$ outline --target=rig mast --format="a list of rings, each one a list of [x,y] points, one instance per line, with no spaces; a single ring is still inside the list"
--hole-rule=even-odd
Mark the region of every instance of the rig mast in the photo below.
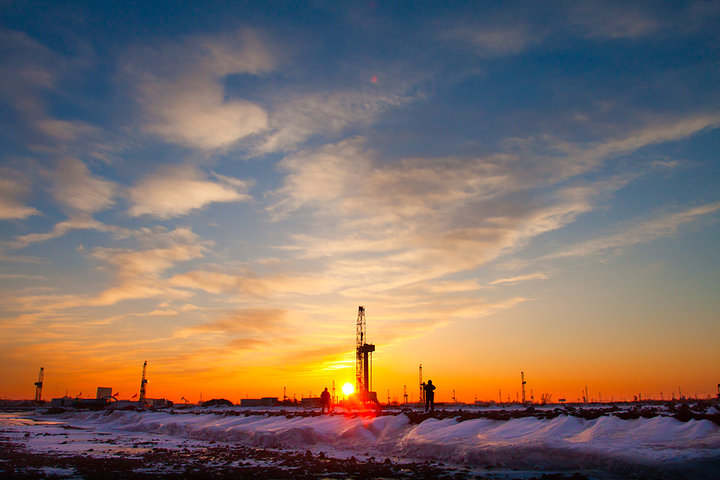
[[[143,367],[141,384],[140,391],[139,399],[139,403],[144,404],[146,395],[146,385],[148,382],[146,378],[146,373],[147,361],[145,361]]]
[[[425,401],[425,394],[424,387],[425,385],[422,378],[422,364],[420,364],[419,367],[419,399],[421,404],[426,402]]]
[[[525,380],[524,376],[524,372],[521,371],[521,386],[522,398],[522,402],[523,406],[526,402],[526,399],[525,386],[527,382]]]
[[[375,345],[366,343],[366,329],[365,310],[363,306],[359,306],[356,328],[356,392],[360,399],[364,400],[369,399],[372,395],[370,394],[371,386],[371,353],[375,351]]]
[[[45,368],[41,367],[39,373],[37,382],[34,384],[36,388],[35,395],[35,402],[41,402],[42,391],[44,374],[44,369]]]

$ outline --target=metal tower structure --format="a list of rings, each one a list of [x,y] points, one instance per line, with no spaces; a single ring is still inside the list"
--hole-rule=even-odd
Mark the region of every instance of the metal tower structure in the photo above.
[[[375,345],[366,343],[366,329],[365,310],[363,306],[359,306],[356,328],[356,392],[360,399],[369,399],[371,387],[371,353],[375,351]]]
[[[37,382],[34,384],[36,388],[35,395],[35,402],[41,402],[42,391],[44,374],[44,369],[45,368],[41,367],[39,373]]]
[[[526,382],[524,378],[524,372],[521,371],[521,384],[522,400],[522,404],[525,404],[526,400],[526,396],[525,389]]]
[[[422,364],[420,364],[419,367],[419,396],[420,402],[421,404],[425,402],[425,396],[424,385],[425,385],[422,378]]]
[[[140,390],[139,401],[140,403],[144,403],[146,395],[146,385],[148,382],[146,378],[146,373],[147,361],[145,361],[143,367],[141,385]]]
[[[403,387],[403,392],[404,404],[407,404],[408,402],[407,386],[406,383]],[[720,385],[719,386],[720,388]]]

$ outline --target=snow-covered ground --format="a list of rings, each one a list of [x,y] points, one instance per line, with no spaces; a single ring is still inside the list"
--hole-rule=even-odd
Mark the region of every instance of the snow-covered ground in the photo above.
[[[308,451],[337,458],[380,459],[390,458],[394,462],[426,460],[464,466],[481,472],[554,471],[581,471],[593,478],[622,477],[626,475],[702,478],[720,478],[720,426],[707,419],[683,421],[660,415],[648,418],[622,419],[608,414],[591,419],[562,414],[550,419],[531,416],[501,420],[482,418],[464,419],[452,414],[439,418],[414,419],[403,413],[376,416],[346,415],[312,416],[272,411],[266,413],[229,408],[208,412],[201,409],[154,411],[77,411],[49,414],[36,411],[25,413],[0,414],[0,427],[4,434],[21,440],[26,449],[34,452],[58,455],[90,451],[93,456],[141,455],[152,448],[189,449],[220,443],[262,448]]]

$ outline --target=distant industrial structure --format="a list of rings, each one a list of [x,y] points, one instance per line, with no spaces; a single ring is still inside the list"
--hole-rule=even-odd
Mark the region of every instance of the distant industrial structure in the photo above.
[[[372,385],[372,354],[375,350],[375,344],[367,344],[365,310],[364,306],[359,306],[356,327],[356,376],[355,399],[361,402],[372,402],[378,405],[377,392],[371,391]]]
[[[278,406],[284,404],[276,397],[264,397],[257,399],[249,399],[251,398],[241,399],[240,403],[241,407],[271,407]]]
[[[97,387],[96,399],[104,399],[108,400],[113,399],[112,388],[110,387]]]
[[[140,395],[138,401],[142,404],[144,404],[146,395],[146,384],[148,383],[146,377],[147,361],[145,361],[143,367],[142,373],[142,377],[140,389]]]
[[[38,379],[35,383],[36,390],[35,391],[35,397],[34,401],[38,403],[42,401],[42,391],[44,375],[44,369],[45,368],[41,367],[39,372]]]
[[[132,396],[130,400],[118,400],[111,387],[97,387],[96,398],[81,398],[82,392],[74,397],[68,396],[67,393],[62,397],[52,399],[50,405],[55,408],[63,408],[67,407],[89,409],[102,409],[109,408],[116,409],[145,407],[158,408],[173,406],[173,402],[166,399],[159,399],[147,398],[146,393],[146,386],[148,382],[146,377],[147,371],[147,360],[143,365],[139,398],[137,393]],[[42,387],[43,373],[43,369],[41,368],[38,382],[36,382],[36,399],[40,397]],[[131,400],[137,397],[139,400]]]

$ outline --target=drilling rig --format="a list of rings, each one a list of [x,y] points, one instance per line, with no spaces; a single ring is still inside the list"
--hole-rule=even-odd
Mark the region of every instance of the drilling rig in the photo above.
[[[144,405],[145,401],[146,393],[146,385],[148,382],[146,378],[146,373],[147,361],[145,361],[143,367],[141,384],[140,391],[139,400],[138,400],[141,405]]]
[[[37,382],[34,384],[36,388],[35,395],[35,402],[41,402],[42,391],[44,374],[44,369],[45,368],[41,367],[39,373]]]
[[[371,387],[371,370],[372,366],[371,353],[375,351],[375,345],[366,343],[366,331],[365,310],[363,306],[359,306],[356,328],[356,384],[355,395],[357,400],[361,402],[372,402],[379,405],[376,392],[370,391]]]

